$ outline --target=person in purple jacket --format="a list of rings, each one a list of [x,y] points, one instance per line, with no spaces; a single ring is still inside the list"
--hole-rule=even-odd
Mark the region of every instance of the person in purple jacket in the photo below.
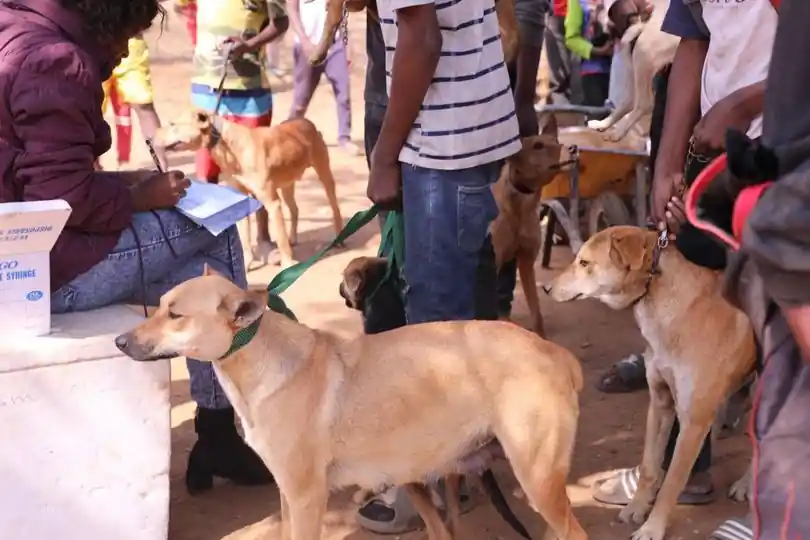
[[[6,0],[0,2],[0,91],[4,97],[0,104],[0,203],[60,199],[69,203],[73,211],[51,254],[52,310],[57,313],[89,310],[134,299],[154,306],[161,295],[179,283],[201,274],[206,263],[245,288],[246,284],[243,253],[235,227],[216,238],[172,209],[190,184],[181,172],[156,173],[152,171],[104,172],[95,170],[94,164],[111,146],[111,131],[102,116],[102,83],[127,52],[127,40],[150,27],[154,18],[165,13],[156,0]],[[198,406],[195,423],[198,439],[190,454],[186,481],[192,494],[211,488],[213,476],[225,477],[241,484],[263,484],[273,480],[268,470],[237,433],[233,413],[210,364],[188,359],[191,393]]]

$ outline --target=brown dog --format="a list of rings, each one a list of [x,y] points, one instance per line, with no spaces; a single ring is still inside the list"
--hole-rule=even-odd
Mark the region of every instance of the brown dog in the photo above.
[[[492,240],[498,269],[507,261],[516,259],[522,285],[532,319],[532,329],[541,336],[545,336],[534,270],[534,264],[541,247],[541,234],[539,222],[539,214],[542,188],[553,180],[560,170],[560,163],[567,158],[568,152],[558,141],[558,131],[554,117],[550,116],[541,134],[523,139],[523,147],[518,153],[507,159],[499,178],[492,189],[500,212],[491,225]]]
[[[206,268],[205,275],[185,282],[164,295],[154,315],[115,341],[120,350],[139,362],[186,355],[212,363],[218,378],[241,420],[246,440],[273,472],[281,494],[282,538],[293,540],[319,540],[330,490],[353,484],[370,489],[421,482],[454,470],[460,459],[493,435],[499,440],[527,497],[549,525],[548,535],[563,540],[583,540],[587,536],[573,514],[566,487],[578,418],[578,394],[583,384],[579,361],[567,350],[511,324],[495,321],[444,322],[415,325],[345,341],[265,309],[266,293],[245,291]],[[229,355],[236,333],[250,326],[256,335],[242,348]]]
[[[335,188],[335,180],[331,170],[328,149],[321,134],[311,121],[302,118],[289,120],[271,127],[250,128],[227,121],[203,111],[196,111],[188,123],[170,123],[158,130],[154,142],[169,151],[195,150],[206,146],[224,175],[233,180],[238,188],[253,195],[262,203],[269,213],[272,232],[280,250],[282,266],[295,264],[291,246],[297,242],[299,212],[295,199],[295,184],[309,167],[314,168],[327,196],[332,211],[335,234],[339,233],[343,225]],[[270,245],[258,245],[253,258],[266,264],[271,250]],[[288,209],[291,225],[288,237],[281,208],[282,199]]]
[[[366,8],[371,13],[373,18],[378,20],[376,0],[328,0],[324,28],[321,39],[309,59],[311,65],[320,65],[326,57],[344,17],[344,8],[346,17],[349,13],[362,11]],[[505,61],[508,63],[514,59],[517,53],[519,42],[514,4],[514,0],[495,0],[495,7],[498,20]]]
[[[591,237],[581,248],[572,264],[552,281],[546,290],[557,302],[594,297],[614,309],[632,308],[637,323],[652,353],[644,355],[650,396],[640,477],[633,501],[618,515],[622,521],[643,524],[633,535],[634,540],[662,540],[672,511],[687,482],[693,464],[723,402],[738,389],[754,368],[755,350],[752,330],[746,316],[723,299],[720,289],[721,273],[699,267],[687,261],[675,248],[661,249],[658,244],[658,233],[627,226],[608,228]],[[671,465],[664,476],[662,462],[670,431],[676,416],[681,426]]]

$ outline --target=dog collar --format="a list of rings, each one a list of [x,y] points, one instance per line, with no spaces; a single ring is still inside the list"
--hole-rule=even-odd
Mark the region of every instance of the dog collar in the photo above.
[[[659,274],[659,264],[661,255],[664,249],[668,246],[669,241],[668,232],[665,228],[660,234],[654,247],[652,253],[652,258],[650,270],[646,281],[644,293],[632,302],[630,306],[633,307],[646,297],[649,292],[654,277]]]
[[[247,326],[237,331],[233,338],[231,346],[227,352],[219,358],[222,360],[236,353],[250,343],[257,333],[263,317],[260,317]]]
[[[212,149],[219,143],[221,139],[221,135],[222,119],[217,115],[213,115],[211,118],[210,129],[210,138],[206,146],[208,150]]]

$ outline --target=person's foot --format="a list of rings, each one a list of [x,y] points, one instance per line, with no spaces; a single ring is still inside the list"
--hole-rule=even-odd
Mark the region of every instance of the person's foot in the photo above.
[[[621,506],[627,506],[636,494],[640,472],[638,467],[631,468],[618,470],[616,474],[596,485],[593,496],[596,501],[606,504]],[[694,474],[688,481],[678,500],[678,504],[691,505],[702,505],[710,503],[716,499],[716,495],[710,475],[706,472]]]
[[[599,378],[596,387],[599,391],[610,394],[617,393],[628,393],[633,392],[647,388],[646,370],[643,356],[638,354],[633,354],[616,363],[606,372]]]
[[[365,529],[378,534],[403,534],[419,528],[423,526],[423,522],[404,489],[400,487],[395,487],[365,502],[358,510],[356,517],[358,524]],[[472,500],[467,490],[466,483],[462,481],[460,489],[460,508],[462,514],[472,510]],[[442,510],[446,507],[444,500],[433,490],[434,503]]]
[[[747,516],[743,518],[733,518],[725,521],[709,536],[709,540],[753,540],[754,536],[753,533],[751,516]]]
[[[356,156],[363,156],[363,150],[357,145],[350,140],[342,140],[338,142],[338,147],[340,151],[349,156],[355,157]]]
[[[196,495],[212,488],[214,476],[230,480],[239,485],[252,486],[270,484],[274,478],[259,457],[244,441],[236,430],[234,410],[230,408],[217,410],[213,409],[198,408],[195,419],[195,430],[199,436],[190,453],[186,476],[186,486],[189,494]]]

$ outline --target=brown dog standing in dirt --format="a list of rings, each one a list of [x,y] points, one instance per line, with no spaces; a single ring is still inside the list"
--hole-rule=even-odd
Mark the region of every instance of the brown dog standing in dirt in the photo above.
[[[558,143],[558,128],[553,116],[550,116],[540,135],[524,138],[522,150],[507,160],[492,190],[500,212],[490,227],[498,270],[505,262],[516,259],[521,282],[532,319],[532,328],[539,336],[545,336],[534,269],[534,265],[542,244],[539,217],[542,188],[553,180],[560,170],[560,163],[567,158],[568,152]]]
[[[661,249],[658,243],[658,233],[634,227],[611,227],[593,236],[583,245],[572,264],[551,282],[546,290],[557,302],[586,298],[597,299],[614,309],[632,308],[637,323],[653,354],[644,356],[650,395],[643,454],[637,491],[632,501],[620,514],[621,521],[643,524],[633,535],[634,540],[663,540],[672,510],[687,482],[693,464],[723,402],[740,387],[755,366],[755,348],[752,329],[746,316],[721,297],[721,273],[699,267],[687,261],[675,248]],[[671,465],[664,476],[662,466],[667,441],[676,416],[681,426]]]
[[[266,309],[266,293],[245,291],[206,268],[205,275],[185,282],[164,295],[156,312],[139,326],[115,339],[120,350],[137,361],[149,361],[185,355],[212,363],[223,388],[239,416],[248,442],[273,472],[281,494],[282,539],[319,540],[330,490],[353,484],[370,489],[421,482],[455,470],[457,461],[490,437],[497,437],[528,499],[549,525],[546,538],[582,540],[587,536],[572,511],[566,487],[577,426],[582,375],[578,361],[570,352],[514,325],[497,321],[462,321],[419,324],[345,341]],[[256,334],[244,347],[230,353],[236,333],[250,326]]]
[[[307,168],[313,167],[323,186],[332,211],[335,234],[341,231],[343,224],[335,190],[335,180],[331,170],[328,149],[321,134],[311,121],[302,118],[289,120],[274,126],[251,128],[239,125],[201,111],[195,111],[189,123],[171,123],[159,129],[153,143],[171,151],[196,150],[204,146],[208,148],[213,159],[221,169],[224,176],[236,182],[236,187],[253,195],[264,205],[270,217],[272,234],[279,247],[282,266],[286,267],[295,263],[291,246],[297,243],[299,211],[295,199],[295,185]],[[259,245],[253,254],[254,259],[267,264],[271,249],[271,245]],[[282,200],[289,210],[290,232],[288,236],[281,207]]]
[[[320,65],[326,57],[344,17],[350,13],[359,12],[365,9],[370,11],[375,20],[378,20],[376,0],[328,0],[324,28],[321,39],[309,59],[311,65]],[[500,34],[506,63],[514,59],[518,49],[519,41],[517,26],[517,22],[514,5],[514,0],[495,0],[495,7],[500,29]]]

